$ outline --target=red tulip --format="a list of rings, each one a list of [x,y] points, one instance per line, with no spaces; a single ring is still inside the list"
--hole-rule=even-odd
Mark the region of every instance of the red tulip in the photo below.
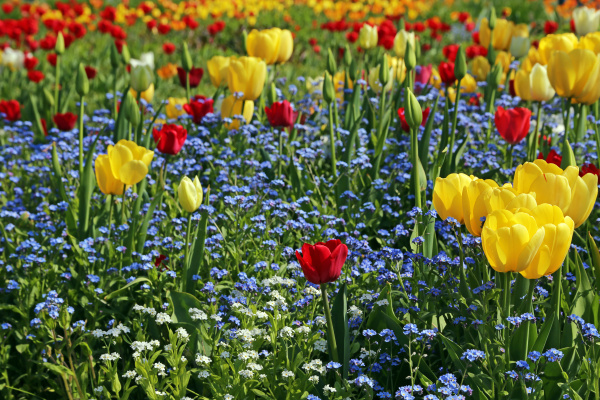
[[[198,86],[203,75],[203,68],[198,68],[192,67],[192,68],[188,75],[189,82],[190,88],[194,88]],[[183,68],[179,67],[177,68],[179,80],[182,87],[186,87],[186,72]]]
[[[34,56],[32,55],[28,55],[24,60],[24,66],[27,70],[31,70],[35,68],[36,67],[38,63],[38,59]]]
[[[172,54],[175,50],[176,49],[174,44],[172,43],[166,43],[164,44],[163,45],[163,51],[168,55]]]
[[[297,117],[297,113],[293,109],[290,103],[286,100],[280,102],[275,102],[269,107],[265,107],[265,112],[271,126],[276,127],[290,128],[294,126]]]
[[[97,74],[97,70],[94,68],[90,66],[85,66],[84,68],[87,78],[90,79],[90,80],[95,78]]]
[[[456,57],[459,49],[459,45],[457,44],[452,44],[445,46],[442,51],[444,56],[451,62],[455,62]]]
[[[401,121],[401,126],[404,132],[410,132],[410,127],[407,122],[405,116],[405,111],[404,107],[402,107],[397,110],[399,117]],[[425,126],[426,123],[429,116],[430,110],[429,106],[423,110],[422,111],[422,121],[421,126]]]
[[[450,62],[441,62],[439,66],[439,73],[443,83],[447,85],[453,85],[456,80],[454,73],[454,63]]]
[[[157,148],[161,153],[174,155],[179,153],[185,142],[187,137],[187,130],[180,125],[172,124],[164,124],[160,130],[153,128],[153,138],[157,146]]]
[[[351,31],[347,33],[346,34],[346,39],[351,43],[355,43],[358,39],[359,35],[357,32]]]
[[[56,66],[57,60],[57,56],[55,53],[51,53],[47,55],[47,60],[51,66],[52,65],[54,67]]]
[[[203,117],[208,114],[214,112],[213,105],[213,99],[208,99],[203,96],[197,95],[191,99],[190,104],[184,104],[183,108],[188,115],[192,115],[192,119],[195,124],[201,124]]]
[[[162,23],[157,26],[157,27],[160,34],[164,35],[170,32],[171,28],[171,26],[167,24],[162,24]]]
[[[495,125],[501,136],[505,141],[512,145],[517,144],[527,136],[530,126],[531,112],[528,108],[518,107],[506,110],[499,106],[495,115]]]
[[[10,14],[12,12],[14,7],[13,4],[9,3],[6,3],[2,5],[2,10],[5,12],[3,13]]]
[[[429,82],[432,72],[432,68],[431,64],[428,64],[430,65],[417,67],[415,70],[415,83],[419,83],[424,86],[425,85]]]
[[[552,148],[545,159],[546,162],[554,164],[560,167],[560,166],[562,162],[562,156],[557,153],[554,149],[553,150]],[[544,159],[543,153],[540,152],[537,158],[540,159]]]
[[[18,121],[21,117],[21,107],[20,103],[16,100],[0,100],[0,114],[5,114],[4,119],[11,121]]]
[[[546,35],[552,34],[558,30],[558,23],[554,21],[546,21],[544,27],[544,31]]]
[[[296,250],[296,257],[302,268],[305,278],[310,282],[314,284],[320,284],[332,282],[338,279],[341,273],[341,270],[348,254],[348,249],[346,245],[342,244],[340,240],[334,239],[327,242],[328,243],[319,242],[314,245],[304,243],[302,247],[302,254]]]
[[[600,170],[593,163],[587,162],[581,167],[579,175],[582,177],[585,175],[589,173],[594,174],[598,176],[600,176]]]
[[[29,80],[35,83],[38,83],[44,79],[44,75],[43,72],[36,70],[29,70],[27,74]]]
[[[57,128],[62,131],[69,131],[73,130],[77,121],[78,117],[77,115],[69,112],[65,113],[58,113],[54,115],[53,120]]]

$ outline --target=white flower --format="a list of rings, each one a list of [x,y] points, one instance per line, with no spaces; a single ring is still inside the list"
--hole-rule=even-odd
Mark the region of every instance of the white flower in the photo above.
[[[351,318],[354,318],[358,316],[362,315],[363,312],[357,307],[353,305],[348,309],[348,313],[349,313]]]
[[[163,350],[167,352],[172,350],[172,346],[171,344],[166,344],[163,348],[165,349]]]
[[[183,340],[186,342],[188,342],[190,338],[190,336],[186,330],[182,327],[181,327],[176,330],[176,331],[178,338]]]
[[[319,377],[317,375],[313,375],[308,378],[309,382],[311,382],[313,384],[317,384],[319,381]]]
[[[389,305],[389,303],[387,299],[383,299],[378,301],[375,303],[379,306],[384,306]]]
[[[596,10],[592,8],[584,7],[578,7],[573,11],[572,15],[577,35],[583,36],[589,33],[597,31],[600,23],[600,10]]]
[[[249,363],[248,366],[248,368],[255,371],[259,371],[263,369],[264,368],[260,365],[255,363]]]
[[[211,375],[210,374],[208,371],[204,370],[200,371],[200,372],[198,376],[198,378],[202,379],[203,378],[207,378]]]
[[[158,374],[158,375],[162,376],[166,376],[166,369],[165,365],[159,362],[157,362],[153,364],[153,367],[159,371]]]
[[[255,315],[256,317],[257,318],[261,320],[266,319],[268,318],[268,314],[262,311],[257,311]]]
[[[155,394],[159,396],[167,396],[167,393],[166,392],[162,392],[157,390],[155,390]]]
[[[317,316],[315,319],[315,323],[318,325],[322,326],[326,324],[326,320],[325,317],[321,316]]]
[[[22,69],[24,65],[25,56],[22,50],[14,50],[9,47],[4,49],[1,59],[3,65],[8,67],[13,70]]]
[[[303,335],[307,336],[310,332],[310,328],[306,326],[301,326],[296,329],[296,331],[299,335]]]
[[[101,329],[97,329],[91,332],[94,337],[99,338],[103,337],[105,335],[104,331],[100,330]]]
[[[101,393],[104,389],[104,387],[102,386],[100,386],[93,389],[93,390],[98,393]]]
[[[169,323],[171,322],[171,318],[168,314],[164,313],[158,313],[156,316],[156,320],[155,320],[158,325],[162,325],[164,323]]]
[[[200,365],[206,365],[210,364],[212,360],[208,357],[200,354],[197,354],[196,357],[195,362]]]
[[[227,351],[223,351],[220,355],[221,358],[228,358],[230,357],[230,353]]]
[[[207,320],[207,316],[205,312],[196,308],[190,308],[189,311],[190,316],[192,319],[193,320],[203,320],[201,321]]]
[[[234,396],[227,394],[224,396],[224,400],[234,400]]]
[[[103,354],[100,356],[100,360],[106,362],[110,361],[114,361],[120,359],[121,357],[118,353],[114,352],[109,354],[110,353]]]
[[[281,329],[279,333],[279,337],[286,338],[290,338],[294,336],[294,331],[289,327],[285,327]]]
[[[327,341],[322,339],[320,339],[316,341],[314,345],[315,350],[322,352],[327,352]]]
[[[154,62],[154,55],[151,51],[146,53],[142,53],[139,60],[132,58],[130,60],[130,64],[132,69],[138,66],[149,66],[153,71],[155,67]]]
[[[219,316],[220,315],[215,314],[211,315],[211,318],[217,322],[219,322],[223,319]]]
[[[325,385],[323,389],[323,390],[326,395],[330,395],[336,392],[336,390],[335,388],[330,386],[331,385]]]
[[[254,376],[254,372],[250,370],[241,370],[240,372],[239,370],[239,375],[243,377],[244,378],[250,379],[251,378]]]
[[[282,377],[285,379],[292,378],[294,377],[294,373],[290,371],[286,370],[285,369],[282,373]]]

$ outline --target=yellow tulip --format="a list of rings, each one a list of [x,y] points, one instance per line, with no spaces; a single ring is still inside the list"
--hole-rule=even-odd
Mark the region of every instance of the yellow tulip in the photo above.
[[[511,40],[515,38],[516,37],[525,38],[529,38],[529,27],[527,24],[521,23],[522,24],[518,24],[514,25],[512,32],[512,38]]]
[[[552,53],[548,65],[548,77],[557,94],[562,97],[574,99],[576,102],[586,104],[594,104],[600,97],[600,55],[596,55],[592,51],[583,49],[575,49],[568,53],[561,51],[556,51]]]
[[[314,96],[320,98],[322,97],[323,90],[324,78],[320,76],[313,79],[313,78],[308,77],[306,81],[306,87],[309,93]]]
[[[185,110],[183,108],[184,105],[187,104],[187,100],[184,98],[180,98],[168,97],[168,102],[165,107],[165,111],[168,119],[176,119],[180,116],[185,114]]]
[[[598,192],[598,177],[593,174],[587,174],[580,178],[578,168],[570,166],[564,170],[557,166],[540,159],[526,163],[517,167],[514,177],[514,188],[521,193],[535,192],[537,204],[549,204],[558,206],[565,215],[572,218],[576,228],[583,224],[589,216],[594,206]]]
[[[554,51],[561,51],[569,53],[578,46],[578,38],[572,33],[564,33],[562,34],[551,34],[542,38],[539,43],[538,50],[540,59],[539,60],[540,64],[544,65],[548,64],[551,56]]]
[[[95,161],[95,173],[98,186],[103,194],[123,195],[124,184],[114,176],[111,169],[109,156],[105,154],[100,154]]]
[[[530,73],[522,69],[517,72],[514,83],[515,93],[522,99],[526,101],[548,101],[555,95],[555,91],[551,85],[548,78],[547,67],[539,64],[535,64]]]
[[[577,35],[583,36],[589,33],[597,31],[599,27],[600,23],[600,10],[596,10],[591,8],[585,7],[578,7],[574,9],[574,10],[572,15]]]
[[[538,63],[542,65],[546,65],[545,64],[541,62],[541,59],[538,50],[534,47],[530,47],[527,57],[526,57],[521,66],[521,69],[526,70],[524,71],[530,72],[533,67],[536,63]]]
[[[404,58],[407,44],[409,41],[413,49],[415,48],[415,36],[414,32],[407,32],[403,29],[396,34],[394,40],[393,47],[394,51],[399,58]]]
[[[493,38],[491,38],[491,31],[489,27],[489,23],[487,18],[484,18],[480,25],[479,36],[481,45],[488,48],[491,40],[493,48],[497,50],[508,50],[510,45],[511,39],[513,34],[514,24],[513,22],[503,19],[497,19],[495,28],[493,31]]]
[[[213,56],[207,63],[207,69],[212,83],[214,87],[219,87],[223,81],[227,79],[228,69],[230,62],[229,57],[219,56]]]
[[[399,83],[403,82],[406,76],[406,65],[404,59],[397,57],[393,57],[387,54],[388,65],[392,68],[394,72],[391,76],[393,76]]]
[[[572,239],[574,224],[573,220],[569,216],[564,216],[562,211],[558,207],[547,204],[543,204],[531,209],[531,213],[540,228],[544,230],[544,239],[538,251],[531,262],[525,269],[520,272],[526,279],[537,279],[543,276],[552,274],[560,268],[568,252]]]
[[[520,58],[528,54],[529,49],[531,45],[529,37],[513,36],[510,46],[510,53],[514,58]]]
[[[361,29],[359,33],[359,44],[363,49],[367,50],[372,48],[376,46],[378,42],[378,34],[376,26],[371,26],[367,24],[364,24]]]
[[[499,51],[496,55],[495,64],[499,64],[502,68],[503,73],[505,74],[509,71],[510,67],[511,59],[511,55],[507,52],[503,51]]]
[[[376,67],[372,67],[370,71],[368,77],[369,86],[370,86],[372,90],[379,94],[383,89],[387,92],[392,89],[394,78],[394,71],[393,67],[389,68],[389,80],[383,88],[379,81],[379,77],[380,65]]]
[[[471,62],[471,72],[477,81],[485,81],[490,71],[491,67],[486,57],[480,56],[476,56]]]
[[[469,176],[461,173],[459,174],[453,173],[444,178],[437,177],[433,193],[433,206],[443,221],[450,217],[455,218],[460,224],[464,223],[463,202],[462,198],[464,188],[468,186],[472,181],[476,179],[474,176]]]
[[[232,94],[223,100],[221,108],[221,114],[222,118],[228,118],[232,119],[232,123],[226,123],[225,126],[230,130],[234,129],[238,129],[240,125],[239,119],[233,117],[238,115],[242,115],[248,124],[251,120],[253,115],[254,109],[254,103],[252,100],[248,100],[236,99]]]
[[[255,29],[248,34],[246,41],[246,46],[247,52],[250,57],[256,57],[261,59],[269,65],[274,64],[277,60],[279,55],[280,39],[280,31],[277,27],[273,29],[268,29],[260,31]]]
[[[288,30],[281,30],[280,35],[280,42],[279,51],[277,59],[277,62],[281,64],[287,62],[290,58],[293,52],[294,46],[293,37],[292,33]]]
[[[239,92],[243,93],[243,100],[256,100],[260,95],[264,87],[267,71],[265,62],[259,58],[253,57],[242,57],[236,58],[232,57],[229,64],[227,79],[228,86],[231,93]]]
[[[593,32],[586,35],[580,39],[579,44],[579,48],[593,51],[596,55],[600,53],[600,32]]]
[[[144,179],[148,172],[148,169],[153,158],[154,152],[148,150],[142,146],[138,146],[135,142],[122,139],[115,146],[109,145],[107,150],[112,173],[115,179],[119,180],[126,185],[134,185]]]
[[[152,101],[155,92],[155,88],[153,82],[148,88],[148,89],[142,92],[140,97],[149,103]],[[133,88],[129,88],[132,95],[136,98],[137,98],[137,93]]]
[[[178,190],[178,194],[179,202],[183,209],[190,213],[194,212],[199,208],[202,203],[203,197],[203,190],[197,175],[193,181],[185,175],[179,185]]]

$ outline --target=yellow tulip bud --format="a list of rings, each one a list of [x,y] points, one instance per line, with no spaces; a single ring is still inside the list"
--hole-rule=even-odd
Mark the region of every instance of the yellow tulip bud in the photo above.
[[[102,193],[106,194],[121,195],[123,194],[124,184],[114,176],[111,169],[109,155],[103,154],[97,157],[95,161],[95,173],[98,186]]]
[[[277,59],[278,63],[282,64],[288,61],[293,53],[294,45],[292,33],[288,30],[281,30],[280,35],[280,42],[279,51]]]
[[[228,69],[227,81],[229,89],[231,93],[239,92],[243,93],[243,100],[256,100],[260,95],[264,87],[267,71],[265,62],[259,58],[251,57],[241,57],[237,58],[231,57]]]
[[[372,67],[370,71],[368,77],[369,86],[370,86],[372,90],[379,94],[383,88],[386,92],[392,89],[393,83],[394,72],[393,67],[389,68],[389,77],[393,79],[389,79],[385,86],[382,86],[380,82],[380,64],[376,67]]]
[[[568,53],[558,50],[553,52],[549,59],[548,68],[548,77],[557,94],[562,97],[574,99],[576,102],[586,104],[594,104],[600,97],[600,55],[596,55],[592,51],[583,49],[575,49]]]
[[[542,38],[539,43],[538,50],[540,59],[539,60],[540,64],[547,65],[553,52],[559,50],[568,53],[570,52],[578,46],[578,38],[572,33],[565,33],[561,34],[551,34]]]
[[[250,122],[252,118],[254,110],[254,102],[250,100],[245,101],[241,99],[237,99],[232,95],[224,99],[222,103],[221,110],[221,114],[222,118],[229,118],[233,121],[224,125],[230,130],[234,129],[238,129],[240,125],[239,119],[235,119],[234,116],[241,115],[243,116],[246,123]]]
[[[578,48],[590,50],[596,54],[600,54],[600,32],[592,32],[581,38],[579,44]]]
[[[394,40],[393,47],[394,51],[398,57],[403,58],[405,57],[405,53],[408,41],[409,41],[414,49],[415,47],[415,36],[414,32],[407,32],[403,29],[396,34]]]
[[[495,28],[493,30],[493,38],[487,18],[484,18],[480,25],[479,36],[481,45],[487,48],[489,45],[491,39],[492,47],[497,50],[508,50],[510,45],[511,40],[513,33],[514,23],[505,19],[497,19]]]
[[[148,172],[148,169],[153,158],[154,152],[148,150],[142,146],[138,146],[135,142],[122,139],[115,146],[109,145],[107,150],[111,169],[113,176],[124,184],[129,185],[134,185],[144,179]]]
[[[378,42],[378,34],[376,26],[371,26],[367,24],[364,24],[359,33],[359,44],[363,49],[367,50],[372,48],[376,46]]]
[[[261,31],[254,29],[249,33],[246,39],[246,47],[249,57],[256,57],[262,59],[268,65],[274,64],[277,60],[279,55],[280,39],[280,29],[275,28],[273,29],[267,29]]]
[[[491,68],[490,64],[486,57],[481,56],[477,56],[472,60],[471,65],[471,71],[477,81],[485,81],[489,72]]]
[[[477,178],[470,176],[460,173],[460,174],[453,173],[444,178],[437,177],[433,193],[433,206],[443,221],[450,217],[455,218],[460,224],[464,223],[463,202],[462,198],[464,188]]]
[[[186,114],[183,106],[188,103],[186,98],[177,98],[169,97],[167,101],[169,101],[165,107],[165,111],[168,119],[176,119],[180,116]]]
[[[202,203],[203,197],[203,192],[202,187],[199,180],[197,175],[193,181],[185,175],[181,181],[178,188],[178,194],[179,202],[183,209],[190,213],[194,212],[199,208]]]
[[[529,73],[522,69],[517,72],[514,85],[517,96],[526,101],[548,101],[555,95],[555,91],[551,85],[548,78],[547,67],[536,63]]]

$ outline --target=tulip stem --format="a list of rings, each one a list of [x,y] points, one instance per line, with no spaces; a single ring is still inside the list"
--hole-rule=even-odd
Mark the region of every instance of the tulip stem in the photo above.
[[[114,70],[113,89],[114,94],[113,111],[113,118],[116,122],[117,117],[118,99],[117,89],[118,73],[118,68]]]
[[[333,112],[333,105],[331,102],[329,105],[329,125],[330,147],[332,167],[332,178],[334,182],[337,177],[337,169],[336,165],[337,163],[335,151],[335,143],[334,128],[333,123],[334,125]]]
[[[418,134],[417,134],[419,127],[415,128],[411,128],[411,150],[412,172],[412,176],[414,189],[415,203],[415,207],[421,207],[421,195],[420,182],[419,167],[418,144]]]
[[[84,139],[83,131],[83,127],[84,105],[84,96],[81,96],[80,100],[80,104],[79,127],[79,176],[81,181],[83,178],[83,137]]]
[[[187,102],[189,103],[191,98],[190,85],[190,81],[189,76],[190,72],[188,71],[186,71],[186,90]]]
[[[114,204],[114,199],[112,194],[111,194],[107,196],[107,201],[109,201],[109,208],[108,227],[108,232],[107,237],[110,243],[111,232],[112,230],[112,224]]]
[[[322,296],[323,306],[327,324],[327,329],[329,348],[331,352],[331,359],[335,362],[339,362],[338,355],[337,346],[334,332],[333,328],[333,324],[329,304],[326,287],[327,283],[323,283],[320,285]]]
[[[510,302],[511,276],[511,272],[507,272],[502,274],[504,279],[504,286],[503,290],[504,302],[504,311],[505,319],[510,316]],[[506,367],[508,368],[510,364],[510,333],[508,332],[508,328],[506,328],[505,343],[505,353]]]
[[[122,197],[121,212],[121,223],[122,225],[126,223],[125,207],[126,201],[126,189],[127,189],[126,185],[124,185]]]
[[[182,268],[181,291],[185,291],[187,276],[187,272],[189,261],[189,246],[191,229],[192,221],[192,213],[188,213],[187,229],[186,233],[184,255],[185,253],[183,268]]]
[[[54,114],[57,114],[59,110],[59,97],[60,75],[60,62],[61,56],[57,55],[56,59],[55,76],[55,81],[54,102]]]
[[[538,150],[539,134],[539,130],[541,122],[540,120],[541,116],[542,103],[538,101],[537,105],[536,120],[536,126],[533,134],[532,143],[530,143],[531,149],[529,156],[529,161],[534,161],[537,155]]]

